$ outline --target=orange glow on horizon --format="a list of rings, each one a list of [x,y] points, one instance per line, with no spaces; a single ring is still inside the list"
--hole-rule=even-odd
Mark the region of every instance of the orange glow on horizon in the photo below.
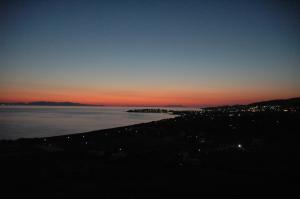
[[[280,93],[261,91],[250,91],[238,90],[238,89],[229,91],[227,90],[217,90],[211,91],[207,90],[197,91],[180,90],[170,91],[161,90],[127,91],[104,91],[78,90],[77,92],[69,90],[68,91],[64,90],[47,91],[39,90],[5,90],[1,89],[0,102],[22,102],[45,101],[61,102],[66,101],[94,105],[117,106],[157,106],[176,105],[192,107],[237,104],[245,104],[258,101],[283,98],[297,97],[291,92]]]

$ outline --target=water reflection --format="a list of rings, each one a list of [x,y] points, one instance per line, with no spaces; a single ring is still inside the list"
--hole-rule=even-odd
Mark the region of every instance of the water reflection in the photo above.
[[[73,133],[78,133],[100,129],[110,128],[158,120],[169,118],[174,116],[166,114],[148,113],[128,113],[127,110],[133,108],[140,108],[138,107],[60,107],[33,106],[2,106],[0,109],[0,139],[15,139],[24,137],[25,138],[61,135]]]

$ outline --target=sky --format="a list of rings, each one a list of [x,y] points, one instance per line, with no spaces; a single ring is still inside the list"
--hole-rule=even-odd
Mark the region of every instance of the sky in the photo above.
[[[295,1],[264,0],[240,1],[235,0],[177,1],[152,0],[146,1],[109,0],[105,1],[81,0],[28,0],[24,1],[4,0],[0,4],[0,102],[56,101],[68,101],[91,104],[135,106],[133,105],[150,105],[154,106],[167,105],[201,106],[210,105],[241,104],[270,99],[300,97],[300,24],[299,3]]]

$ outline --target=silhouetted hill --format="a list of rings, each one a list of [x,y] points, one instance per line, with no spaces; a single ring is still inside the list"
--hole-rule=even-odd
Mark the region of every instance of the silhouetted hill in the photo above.
[[[3,105],[28,105],[45,106],[94,106],[96,105],[91,105],[78,103],[70,102],[57,102],[41,101],[38,101],[34,102],[30,102],[26,103],[22,102],[12,103],[0,103]],[[98,104],[97,106],[99,106]]]
[[[271,100],[256,102],[245,105],[235,104],[237,105],[231,105],[217,106],[205,107],[205,109],[226,109],[239,108],[237,109],[243,108],[247,108],[255,106],[272,106],[289,107],[300,107],[300,97],[296,97],[298,98],[282,99]]]
[[[282,99],[275,100],[271,100],[259,102],[255,102],[255,103],[248,104],[248,106],[277,106],[275,105],[282,106],[300,106],[300,97],[298,98]]]

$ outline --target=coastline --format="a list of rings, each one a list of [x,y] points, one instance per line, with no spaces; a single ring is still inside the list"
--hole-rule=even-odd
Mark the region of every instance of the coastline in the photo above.
[[[165,114],[159,114],[153,113],[149,114],[143,113],[127,113],[128,107],[73,107],[67,106],[63,107],[51,106],[46,107],[44,106],[16,106],[12,107],[0,108],[0,140],[7,139],[15,140],[21,138],[33,138],[46,137],[87,132],[102,129],[106,129],[119,127],[142,123],[160,120],[160,119],[171,118],[175,117],[175,115]]]
[[[200,194],[206,196],[223,194],[230,195],[248,193],[254,197],[256,193],[251,190],[259,190],[268,195],[271,189],[287,186],[286,180],[291,176],[299,177],[299,154],[297,148],[297,141],[299,137],[295,132],[300,132],[296,121],[300,119],[299,112],[239,112],[232,115],[227,112],[217,111],[204,113],[192,112],[188,114],[169,119],[115,128],[62,136],[27,139],[21,139],[14,141],[0,141],[0,154],[3,170],[6,171],[3,177],[8,186],[7,190],[17,190],[21,193],[44,193],[47,189],[44,184],[51,185],[51,194],[75,195],[79,193],[94,194],[99,192],[117,197],[127,197],[133,194],[137,197],[142,197],[146,193],[154,197],[159,195],[172,196],[191,194]],[[288,183],[289,187],[293,188],[296,184]],[[288,160],[287,155],[296,157]],[[283,189],[277,189],[283,193],[287,192]],[[35,187],[34,191],[29,187]]]

